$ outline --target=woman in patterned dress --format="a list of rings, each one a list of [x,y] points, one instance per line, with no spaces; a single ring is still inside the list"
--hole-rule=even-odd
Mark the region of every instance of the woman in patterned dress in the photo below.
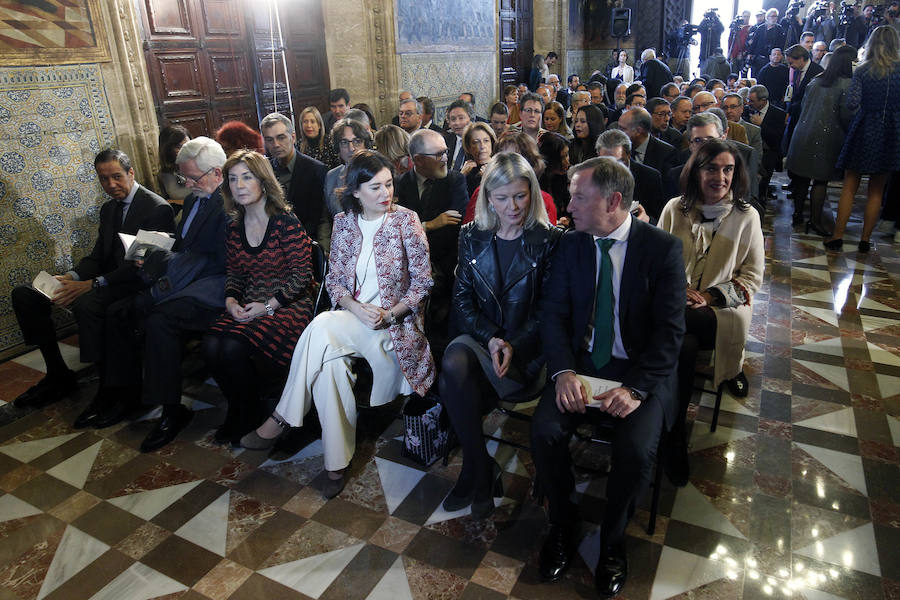
[[[355,451],[356,408],[351,358],[365,358],[374,373],[370,404],[375,407],[390,402],[399,394],[425,394],[434,381],[435,371],[430,348],[424,334],[424,302],[433,284],[426,236],[416,213],[392,203],[393,177],[391,161],[377,152],[365,150],[357,152],[348,163],[340,196],[344,211],[335,217],[326,287],[336,309],[317,316],[300,338],[295,349],[288,380],[276,410],[263,425],[240,440],[244,448],[262,450],[270,448],[282,432],[292,426],[299,426],[314,402],[321,422],[326,478],[322,494],[328,499],[338,495],[344,486],[343,473]]]
[[[311,319],[315,285],[311,257],[311,241],[297,218],[291,212],[269,162],[263,155],[251,150],[238,150],[230,157],[222,169],[226,184],[222,188],[225,209],[233,219],[226,232],[226,312],[212,325],[203,342],[204,360],[229,404],[226,419],[215,435],[215,441],[238,443],[241,437],[264,420],[272,406],[265,403],[264,383],[275,381],[280,384],[291,359],[295,343]]]
[[[878,219],[882,204],[884,189],[892,173],[900,170],[900,75],[900,39],[896,30],[884,24],[874,30],[866,44],[865,59],[854,72],[847,95],[847,107],[852,110],[858,108],[844,141],[836,166],[845,170],[842,193],[833,238],[823,244],[829,250],[840,250],[843,245],[843,235],[853,207],[854,198],[859,186],[862,174],[869,174],[867,197],[862,232],[858,246],[859,252],[868,252],[871,248],[869,239]]]

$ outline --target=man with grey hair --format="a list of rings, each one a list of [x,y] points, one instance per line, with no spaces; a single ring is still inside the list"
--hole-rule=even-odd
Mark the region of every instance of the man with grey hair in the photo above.
[[[400,102],[398,109],[399,126],[408,133],[411,134],[421,126],[422,112],[422,105],[415,98],[409,98]]]
[[[300,152],[296,145],[296,137],[293,121],[280,113],[270,113],[260,123],[260,129],[268,156],[274,172],[285,193],[285,201],[290,205],[309,236],[313,239],[317,239],[324,206],[324,188],[326,168],[323,163]]]
[[[704,112],[719,106],[715,97],[712,93],[705,91],[696,93],[692,101],[693,111],[695,114]],[[727,139],[747,144],[748,139],[746,132],[742,126],[736,123],[729,123],[727,130]],[[688,145],[687,134],[685,134],[681,147],[685,149]]]
[[[629,168],[635,181],[633,198],[640,203],[640,207],[652,223],[656,224],[665,202],[663,191],[661,174],[654,168],[631,160],[631,151],[632,147],[630,138],[621,130],[613,129],[601,133],[596,142],[595,147],[597,156],[606,156],[614,158]],[[640,211],[636,216],[640,217]]]
[[[673,81],[672,73],[668,66],[656,57],[656,53],[651,47],[643,51],[641,55],[641,62],[640,79],[646,89],[652,95],[656,95],[661,90],[663,85]]]
[[[182,390],[181,368],[185,334],[202,332],[218,318],[224,308],[225,240],[226,217],[221,190],[226,154],[215,140],[201,136],[190,140],[182,146],[175,161],[192,193],[184,200],[183,218],[176,228],[174,245],[171,252],[159,249],[148,251],[144,258],[142,276],[153,285],[138,298],[139,315],[143,320],[141,329],[145,332],[143,359],[144,381],[142,399],[147,408],[162,404],[162,415],[140,445],[141,452],[152,452],[170,443],[191,420],[193,412],[181,404]],[[130,333],[125,321],[117,326],[115,351],[123,356],[134,355],[140,341]],[[100,425],[124,416],[129,407],[121,400],[97,418]],[[231,439],[218,431],[215,439],[225,442]]]
[[[613,423],[613,458],[607,484],[607,501],[600,532],[599,557],[594,574],[597,594],[609,599],[622,591],[628,574],[624,531],[651,479],[661,435],[677,420],[678,403],[675,391],[675,370],[683,336],[686,285],[680,240],[660,229],[631,217],[630,210],[634,180],[628,168],[610,157],[595,157],[570,168],[570,209],[575,229],[562,237],[554,256],[545,290],[540,328],[549,379],[532,420],[531,441],[538,485],[549,502],[550,531],[539,555],[539,573],[544,581],[559,581],[569,566],[577,545],[578,508],[569,499],[575,488],[568,443],[574,430],[588,419],[603,417]],[[617,382],[607,391],[591,397],[578,374]]]
[[[571,127],[571,122],[578,110],[578,109],[591,103],[591,97],[589,92],[581,90],[583,91],[576,91],[571,94],[571,105],[568,119],[567,117],[567,122]]]
[[[618,122],[619,128],[627,134],[632,143],[632,158],[644,164],[652,167],[661,173],[667,171],[670,164],[673,159],[674,147],[650,135],[652,127],[652,118],[648,111],[641,107],[636,107],[623,113]]]

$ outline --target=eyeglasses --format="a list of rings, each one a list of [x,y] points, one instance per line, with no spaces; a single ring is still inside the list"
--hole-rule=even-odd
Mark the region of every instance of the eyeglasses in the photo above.
[[[535,108],[527,108],[519,110],[521,115],[521,113],[533,115],[538,115],[542,113],[543,112],[539,109]]]
[[[670,118],[672,116],[672,112],[670,111],[658,111],[653,113],[653,116],[660,117]]]
[[[700,145],[707,141],[715,138],[711,136],[707,136],[709,137],[696,137],[691,139],[690,142],[692,144]]]
[[[187,176],[181,173],[176,174],[176,181],[181,187],[187,186],[188,182],[191,182],[195,184],[199,183],[205,176],[217,167],[212,167],[206,171],[198,177]]]
[[[422,152],[416,154],[418,155],[427,156],[431,157],[436,160],[440,160],[443,158],[448,156],[448,149],[443,150],[438,152],[432,153],[428,153]]]
[[[339,146],[342,148],[347,148],[351,146],[360,147],[364,145],[364,141],[359,138],[354,138],[350,140],[342,139],[339,142]]]
[[[708,102],[700,103],[693,108],[694,112],[702,112],[709,108],[710,107],[716,104],[716,102],[714,101],[710,101]]]

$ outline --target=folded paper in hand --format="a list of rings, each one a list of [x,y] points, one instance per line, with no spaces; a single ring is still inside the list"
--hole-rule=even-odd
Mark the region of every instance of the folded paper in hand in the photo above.
[[[621,382],[614,381],[580,374],[576,374],[577,379],[581,382],[585,390],[587,398],[586,406],[599,406],[601,402],[595,401],[593,397],[607,392],[622,385]]]
[[[61,282],[52,275],[42,269],[35,278],[32,283],[33,288],[51,300],[53,300],[54,295],[58,289],[62,286]]]
[[[142,230],[138,230],[137,236],[124,233],[119,233],[120,238],[126,251],[125,254],[125,260],[135,260],[143,258],[147,250],[151,248],[160,248],[166,250],[171,250],[176,240],[167,233],[161,232]]]

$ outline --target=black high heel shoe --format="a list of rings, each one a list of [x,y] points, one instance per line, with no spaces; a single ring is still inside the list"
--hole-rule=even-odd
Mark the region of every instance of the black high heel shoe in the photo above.
[[[496,461],[492,461],[491,486],[491,490],[487,498],[479,498],[480,494],[476,493],[471,506],[471,518],[478,520],[482,520],[487,518],[493,513],[495,508],[493,498],[503,498],[502,471]]]
[[[828,250],[833,251],[838,251],[842,250],[843,242],[842,238],[837,238],[823,242],[824,247]]]
[[[864,240],[860,240],[858,244],[858,253],[868,253],[871,249],[871,242]]]
[[[269,438],[262,437],[254,429],[240,438],[240,446],[247,450],[257,450],[259,451],[271,449],[282,436],[290,429],[290,425],[284,420],[273,413],[270,417],[282,429],[275,437]]]

